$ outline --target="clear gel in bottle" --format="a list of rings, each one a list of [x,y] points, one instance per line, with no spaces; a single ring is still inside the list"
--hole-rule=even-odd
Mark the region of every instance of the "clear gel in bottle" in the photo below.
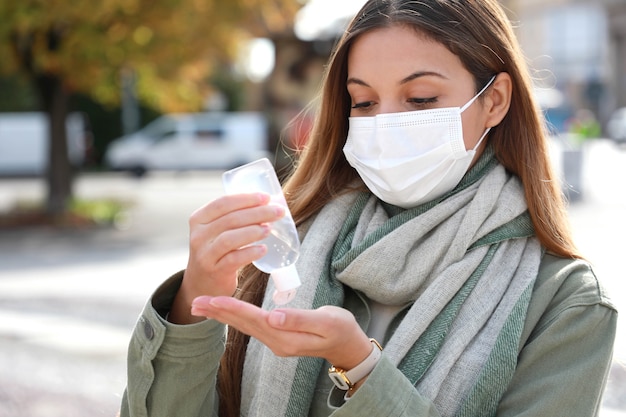
[[[222,176],[225,191],[228,195],[243,193],[264,192],[270,194],[270,204],[279,204],[285,208],[285,216],[271,224],[270,236],[256,243],[265,245],[268,250],[267,254],[252,263],[260,270],[270,274],[276,288],[273,298],[276,305],[282,305],[287,303],[295,297],[297,287],[301,284],[298,274],[294,265],[299,255],[300,243],[295,225],[285,200],[282,189],[275,172],[274,168],[268,159],[264,158],[225,172]]]

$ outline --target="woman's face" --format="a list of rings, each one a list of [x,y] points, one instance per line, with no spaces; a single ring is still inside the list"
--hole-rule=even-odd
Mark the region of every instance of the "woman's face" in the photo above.
[[[465,69],[459,58],[442,45],[419,34],[413,29],[402,26],[377,29],[362,35],[355,40],[349,53],[347,87],[351,100],[350,116],[354,117],[447,107],[462,107],[476,94],[473,76]],[[462,113],[463,135],[466,149],[472,149],[486,129],[486,120],[480,99],[476,101]],[[481,153],[482,149],[478,149],[477,154]]]

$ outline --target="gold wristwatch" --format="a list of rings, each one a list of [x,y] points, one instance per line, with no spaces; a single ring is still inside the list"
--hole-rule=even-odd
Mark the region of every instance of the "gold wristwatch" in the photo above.
[[[346,370],[332,365],[327,372],[330,378],[337,387],[342,390],[350,390],[355,384],[366,376],[372,371],[382,355],[382,346],[374,339],[369,339],[373,346],[372,351],[366,359],[350,370]]]

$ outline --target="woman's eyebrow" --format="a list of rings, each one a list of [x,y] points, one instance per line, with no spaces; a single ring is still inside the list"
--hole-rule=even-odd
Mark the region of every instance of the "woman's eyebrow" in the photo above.
[[[402,79],[399,83],[400,85],[405,84],[418,78],[429,76],[432,76],[447,80],[449,78],[438,72],[430,71],[417,71]],[[367,87],[371,86],[364,81],[355,77],[351,77],[346,80],[346,85],[355,84]]]
[[[360,79],[353,77],[351,77],[347,79],[346,85],[355,84],[367,87],[370,87],[366,82]]]
[[[399,82],[400,85],[405,84],[418,78],[424,77],[427,76],[433,76],[448,80],[448,78],[442,74],[437,72],[431,71],[417,71],[406,77]]]

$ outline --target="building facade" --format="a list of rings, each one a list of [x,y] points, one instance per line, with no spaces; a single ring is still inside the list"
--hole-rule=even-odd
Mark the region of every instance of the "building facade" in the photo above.
[[[535,83],[540,87],[556,89],[564,97],[556,112],[564,120],[581,109],[591,110],[603,125],[615,109],[626,105],[626,0],[501,0],[516,28],[517,33],[532,70]],[[562,125],[561,129],[568,128]]]

